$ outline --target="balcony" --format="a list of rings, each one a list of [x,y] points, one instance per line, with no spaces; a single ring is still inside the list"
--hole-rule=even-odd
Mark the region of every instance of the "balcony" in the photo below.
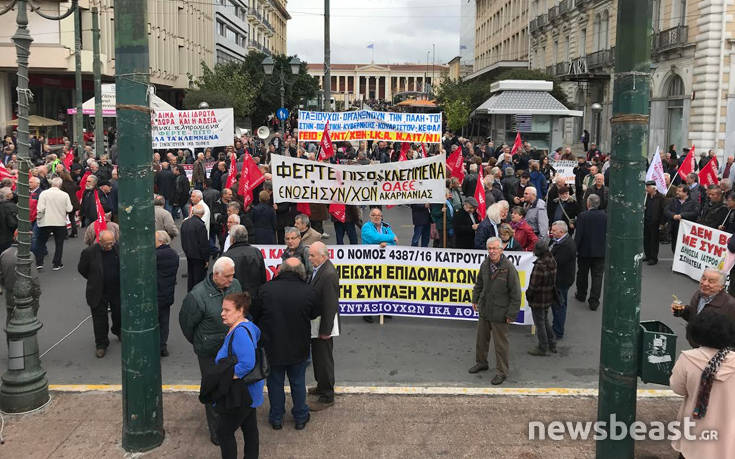
[[[576,8],[580,10],[584,10],[586,8],[586,4],[589,3],[590,3],[591,0],[575,0],[575,4]]]
[[[558,10],[557,6],[553,6],[555,7],[550,8],[548,12],[548,19],[549,23],[552,23],[558,16]]]
[[[545,73],[550,76],[554,76],[554,70],[555,70],[553,65],[551,66],[547,66],[545,70]]]
[[[655,54],[673,50],[685,46],[688,41],[688,26],[680,25],[660,32],[655,35],[653,41],[653,53]]]
[[[587,66],[590,71],[607,67],[610,67],[614,65],[614,47],[610,48],[612,49],[601,50],[588,55],[587,56]]]
[[[530,33],[534,33],[538,28],[537,18],[535,18],[531,20],[529,24],[529,31]]]
[[[558,8],[559,16],[562,16],[570,12],[573,7],[573,1],[571,0],[563,0],[559,3]]]
[[[563,76],[568,74],[570,69],[570,62],[568,61],[564,61],[556,64],[555,68],[555,72],[554,75],[557,76]]]
[[[546,14],[541,14],[536,18],[538,27],[541,28],[549,24],[548,19]]]

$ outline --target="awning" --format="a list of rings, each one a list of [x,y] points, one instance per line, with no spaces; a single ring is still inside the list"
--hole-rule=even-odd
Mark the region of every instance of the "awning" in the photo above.
[[[575,116],[579,117],[583,116],[583,112],[568,109],[547,91],[527,91],[507,90],[492,96],[477,108],[473,111],[473,115],[546,115],[565,117]]]
[[[102,115],[105,117],[116,117],[116,99],[115,84],[103,84],[101,92],[102,106]],[[156,111],[176,111],[176,109],[164,101],[153,93],[149,93],[150,97],[150,108]],[[82,111],[84,115],[95,115],[95,100],[92,98],[84,102],[82,106]],[[72,115],[76,114],[76,108],[67,108],[67,114]]]
[[[436,100],[416,99],[407,99],[397,104],[397,106],[419,107],[424,108],[437,108]]]
[[[58,126],[63,125],[63,122],[35,115],[28,116],[29,122],[29,127],[47,127]],[[17,126],[18,122],[18,119],[13,119],[6,124],[12,126]]]

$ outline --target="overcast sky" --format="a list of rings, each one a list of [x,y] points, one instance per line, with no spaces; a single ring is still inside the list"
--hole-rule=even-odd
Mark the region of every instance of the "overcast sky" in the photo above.
[[[331,63],[370,63],[373,50],[366,48],[370,43],[374,43],[374,63],[426,63],[427,51],[431,51],[432,44],[436,44],[435,63],[444,64],[459,54],[460,0],[331,0]],[[292,17],[288,24],[288,54],[295,54],[310,63],[323,63],[323,44],[324,0],[288,0],[287,8]]]

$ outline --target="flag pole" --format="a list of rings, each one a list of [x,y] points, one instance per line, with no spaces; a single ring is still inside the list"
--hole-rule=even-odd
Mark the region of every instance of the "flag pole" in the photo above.
[[[446,214],[447,210],[446,207],[446,203],[443,207],[443,248],[447,248],[447,223]]]

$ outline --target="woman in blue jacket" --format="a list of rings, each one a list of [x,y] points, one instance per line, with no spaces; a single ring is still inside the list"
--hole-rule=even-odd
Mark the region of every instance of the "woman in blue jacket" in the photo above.
[[[242,378],[254,368],[256,361],[255,352],[256,346],[261,334],[259,328],[253,323],[246,319],[251,302],[250,295],[246,292],[227,295],[223,300],[221,316],[224,324],[230,328],[222,346],[216,355],[215,362],[227,357],[229,344],[233,339],[232,352],[237,358],[233,377],[237,379]],[[242,430],[244,439],[244,458],[257,458],[259,454],[259,436],[255,409],[263,403],[263,391],[265,379],[246,386],[252,402],[249,406],[242,406],[231,412],[220,414],[220,420],[218,428],[218,437],[223,458],[237,458],[237,446],[234,434],[238,427]]]

